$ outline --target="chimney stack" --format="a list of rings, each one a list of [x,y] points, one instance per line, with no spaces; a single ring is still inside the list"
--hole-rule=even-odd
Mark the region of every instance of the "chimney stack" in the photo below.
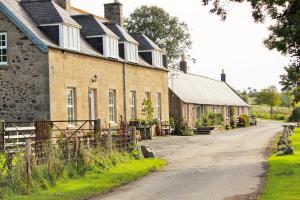
[[[118,24],[119,26],[123,28],[124,26],[123,8],[122,2],[121,4],[119,1],[120,0],[114,0],[114,3],[104,4],[104,8],[105,18],[109,20],[110,22]]]
[[[224,69],[222,69],[221,77],[221,81],[224,82],[226,82],[226,75],[224,71]]]
[[[54,1],[69,13],[71,13],[71,0],[54,0]]]
[[[187,62],[185,58],[185,56],[183,53],[181,56],[180,67],[180,71],[185,72],[183,73],[187,73]]]

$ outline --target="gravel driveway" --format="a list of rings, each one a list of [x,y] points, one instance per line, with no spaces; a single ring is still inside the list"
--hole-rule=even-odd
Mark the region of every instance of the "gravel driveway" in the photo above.
[[[151,141],[147,141],[143,143],[151,145],[158,155],[168,161],[168,166],[160,172],[155,173],[124,186],[106,195],[92,199],[95,200],[197,200],[237,200],[256,199],[252,197],[259,189],[263,175],[265,171],[264,166],[265,159],[264,154],[265,150],[271,139],[277,132],[281,130],[281,124],[274,122],[267,122],[254,127],[243,129],[237,129],[220,134],[206,135],[201,135],[190,137],[170,137],[156,138]]]

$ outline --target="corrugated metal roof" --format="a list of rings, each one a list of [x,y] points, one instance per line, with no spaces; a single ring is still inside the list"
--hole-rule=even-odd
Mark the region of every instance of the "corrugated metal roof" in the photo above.
[[[245,106],[250,106],[245,102],[243,101],[231,87],[224,82],[198,75],[180,72],[177,72],[174,74],[169,73],[169,89],[173,91],[181,100],[187,103],[190,103],[202,105],[212,105]]]

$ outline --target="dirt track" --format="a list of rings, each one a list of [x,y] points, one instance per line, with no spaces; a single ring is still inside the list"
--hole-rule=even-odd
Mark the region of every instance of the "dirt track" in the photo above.
[[[163,171],[152,174],[137,181],[122,187],[106,195],[92,199],[95,200],[194,200],[249,200],[253,198],[260,186],[261,178],[265,171],[264,166],[265,159],[264,154],[265,149],[273,136],[281,129],[281,124],[272,122],[268,122],[255,127],[244,129],[237,129],[221,134],[207,135],[203,135],[191,137],[172,137],[158,138],[144,143],[151,145],[158,155],[166,160],[170,163]]]

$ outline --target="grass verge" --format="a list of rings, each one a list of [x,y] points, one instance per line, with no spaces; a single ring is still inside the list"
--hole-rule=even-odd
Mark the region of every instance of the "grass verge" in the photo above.
[[[166,161],[158,159],[142,159],[138,160],[133,160],[126,162],[106,171],[100,173],[95,171],[89,171],[85,176],[76,179],[64,180],[59,180],[54,187],[51,187],[46,190],[38,190],[29,195],[9,196],[5,197],[5,199],[14,200],[74,200],[85,199],[106,193],[115,188],[130,182],[146,175],[151,172],[156,171],[163,167],[166,163]]]
[[[295,154],[287,156],[280,156],[272,155],[268,160],[269,169],[266,184],[260,197],[259,200],[300,200],[300,128],[295,129],[295,134],[292,136],[290,138],[295,149]]]

